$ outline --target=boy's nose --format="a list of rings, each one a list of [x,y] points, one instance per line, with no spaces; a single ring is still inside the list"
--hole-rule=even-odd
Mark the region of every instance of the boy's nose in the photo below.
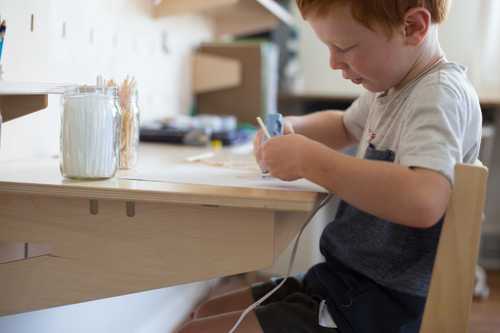
[[[347,64],[337,57],[331,54],[330,57],[330,67],[334,70],[340,70],[345,69],[348,67]]]

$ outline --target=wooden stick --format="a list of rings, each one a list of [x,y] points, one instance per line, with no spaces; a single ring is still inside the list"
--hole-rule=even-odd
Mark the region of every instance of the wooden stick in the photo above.
[[[271,137],[271,136],[268,131],[261,118],[259,117],[257,117],[257,120],[262,129],[266,135],[269,140]]]
[[[244,175],[236,176],[236,178],[242,178],[253,177],[270,176],[269,173],[259,173],[261,174],[256,174]]]
[[[216,155],[212,152],[207,152],[209,153],[205,153],[192,156],[186,158],[185,161],[188,162],[192,162],[208,158],[211,158],[215,156]]]

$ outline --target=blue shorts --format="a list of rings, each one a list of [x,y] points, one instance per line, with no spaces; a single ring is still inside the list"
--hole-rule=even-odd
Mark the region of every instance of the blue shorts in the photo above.
[[[335,333],[340,332],[336,329],[323,327],[319,325],[319,314],[320,304],[323,298],[311,290],[305,278],[306,272],[296,275],[290,276],[282,287],[262,303],[262,305],[254,309],[264,333]],[[260,299],[279,284],[283,278],[271,278],[268,281],[252,285],[252,293],[255,301]]]

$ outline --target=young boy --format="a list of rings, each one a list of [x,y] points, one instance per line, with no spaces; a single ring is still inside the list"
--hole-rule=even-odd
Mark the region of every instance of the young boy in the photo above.
[[[330,50],[330,68],[341,71],[344,78],[367,89],[346,112],[326,111],[305,116],[285,118],[285,135],[272,138],[261,145],[262,133],[254,140],[254,156],[272,176],[287,181],[305,178],[324,187],[342,199],[334,221],[327,225],[321,239],[321,249],[326,261],[313,267],[306,273],[293,277],[267,301],[246,316],[235,332],[340,332],[344,333],[391,332],[418,332],[431,276],[433,263],[444,214],[451,193],[456,163],[475,163],[478,154],[481,134],[481,113],[477,97],[466,77],[464,67],[446,61],[437,39],[437,26],[445,20],[450,5],[448,0],[296,0],[302,15],[312,27],[316,35]],[[195,320],[182,328],[180,332],[229,332],[244,309],[274,287],[280,281],[272,279],[265,283],[242,289],[207,301],[194,312]],[[350,157],[337,152],[359,144],[357,158]]]

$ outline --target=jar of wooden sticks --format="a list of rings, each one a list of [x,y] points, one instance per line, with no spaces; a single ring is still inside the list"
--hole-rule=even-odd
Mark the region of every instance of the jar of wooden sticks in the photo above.
[[[138,92],[136,87],[136,83],[133,78],[129,81],[128,76],[119,89],[119,103],[122,110],[121,127],[121,138],[120,161],[120,169],[132,169],[137,165],[138,159],[139,137],[139,127],[140,111],[138,105]],[[112,80],[105,85],[112,86],[117,86]]]
[[[137,101],[138,99],[138,92],[136,88],[125,88],[124,90],[120,89],[120,105],[122,109],[121,138],[121,146],[120,169],[132,169],[137,165],[138,159],[139,137],[139,112],[140,112]]]

